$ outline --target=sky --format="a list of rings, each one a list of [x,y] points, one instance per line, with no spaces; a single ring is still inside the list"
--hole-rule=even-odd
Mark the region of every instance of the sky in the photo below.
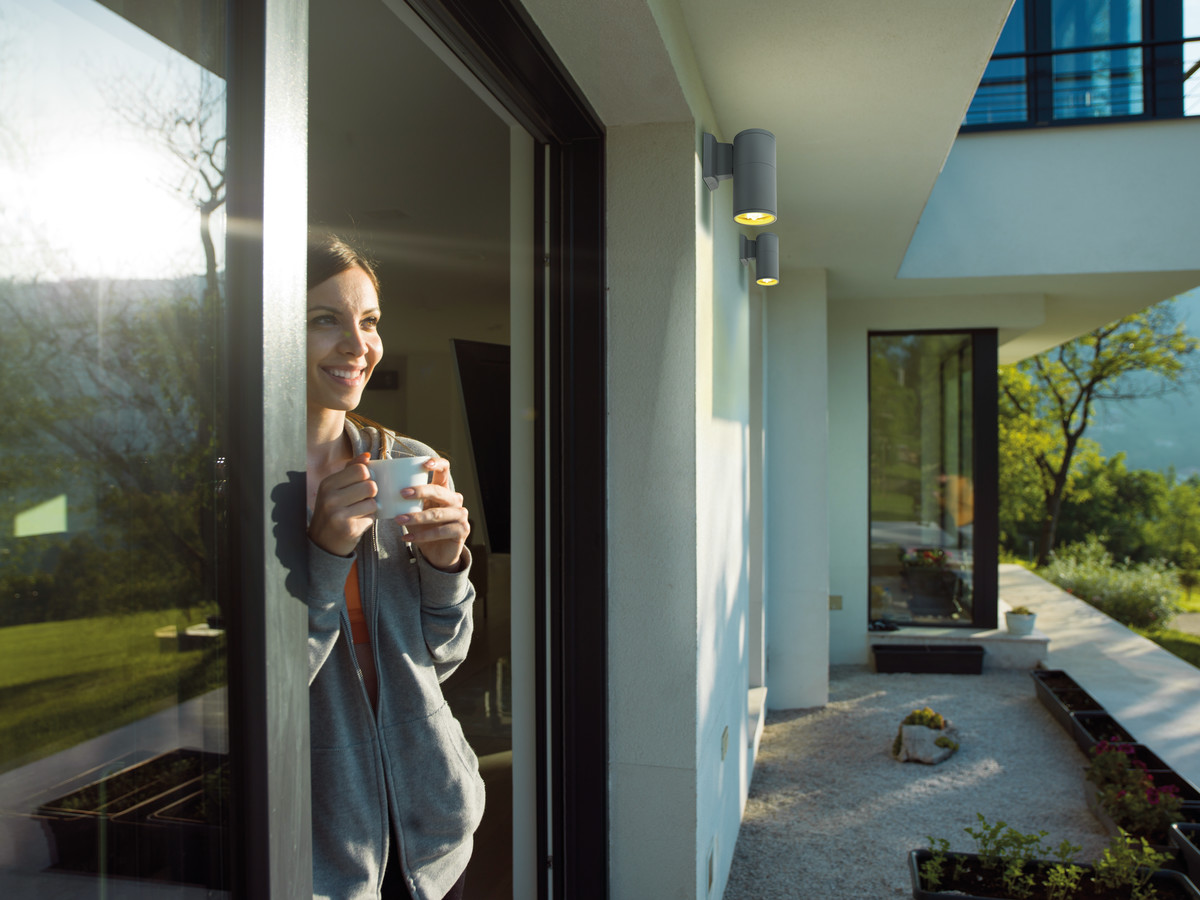
[[[1200,472],[1200,359],[1193,357],[1189,363],[1190,377],[1182,389],[1165,397],[1130,401],[1101,402],[1085,437],[1099,442],[1104,455],[1110,458],[1119,452],[1125,452],[1127,468],[1164,471],[1173,466],[1181,479]],[[1180,296],[1177,302],[1178,317],[1191,335],[1200,337],[1200,287]]]
[[[143,128],[130,124],[115,111],[119,105],[133,110],[136,98],[151,91],[162,97],[181,83],[193,91],[200,67],[91,0],[0,0],[0,278],[55,280],[90,277],[119,278],[161,278],[205,271],[197,211],[191,201],[175,189],[181,178],[180,164]]]

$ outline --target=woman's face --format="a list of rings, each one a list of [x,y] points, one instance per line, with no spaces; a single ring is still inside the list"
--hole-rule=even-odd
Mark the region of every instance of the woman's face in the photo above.
[[[308,291],[307,338],[307,396],[309,409],[353,410],[358,406],[365,385],[382,354],[382,344],[377,330],[380,314],[378,297],[370,278],[362,269],[355,267],[328,279]]]

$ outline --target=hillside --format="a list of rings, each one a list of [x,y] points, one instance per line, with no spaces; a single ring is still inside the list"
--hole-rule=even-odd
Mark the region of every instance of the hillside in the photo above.
[[[1188,384],[1180,391],[1164,398],[1102,403],[1086,436],[1098,442],[1106,458],[1125,451],[1127,468],[1164,471],[1173,465],[1180,478],[1200,473],[1200,359],[1193,357]],[[1192,335],[1200,335],[1200,287],[1180,296],[1177,305],[1178,317]]]

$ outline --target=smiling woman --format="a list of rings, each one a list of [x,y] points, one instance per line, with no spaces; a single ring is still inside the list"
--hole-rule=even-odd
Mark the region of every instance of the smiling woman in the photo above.
[[[309,679],[312,732],[314,892],[319,897],[373,897],[379,884],[382,898],[461,899],[474,833],[482,817],[484,790],[477,760],[442,695],[441,684],[466,658],[472,635],[475,592],[468,576],[472,556],[465,546],[470,530],[461,495],[454,491],[448,462],[424,445],[348,415],[358,404],[368,378],[382,355],[378,282],[371,264],[344,241],[331,236],[309,249],[308,332]],[[417,510],[390,519],[380,514],[377,484],[367,460],[401,462],[414,457],[428,474],[428,482],[405,487],[400,495],[421,503]]]

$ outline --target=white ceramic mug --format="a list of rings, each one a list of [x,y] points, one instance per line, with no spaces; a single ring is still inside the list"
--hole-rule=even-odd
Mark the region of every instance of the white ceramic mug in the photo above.
[[[426,456],[373,459],[367,462],[371,477],[378,485],[378,492],[375,498],[378,505],[377,517],[388,519],[401,515],[419,512],[424,507],[421,499],[409,499],[401,497],[401,491],[407,488],[429,483],[431,474],[424,466],[432,457]]]

